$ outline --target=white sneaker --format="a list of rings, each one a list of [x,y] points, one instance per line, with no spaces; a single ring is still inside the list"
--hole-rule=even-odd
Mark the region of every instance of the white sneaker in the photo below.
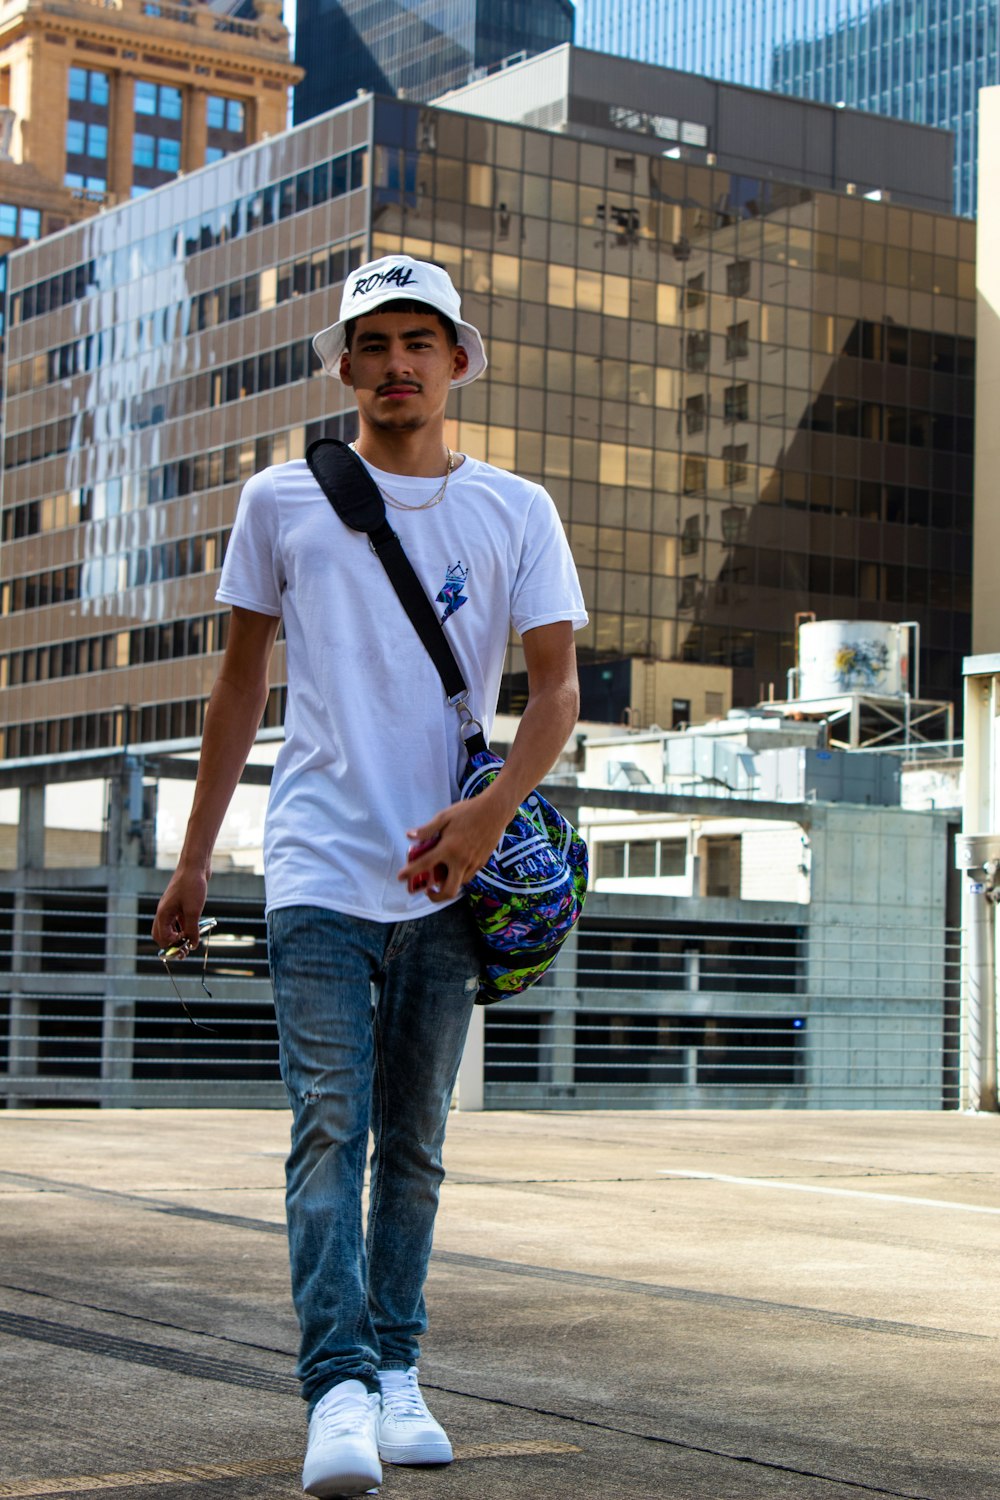
[[[414,1366],[404,1370],[387,1370],[379,1373],[382,1405],[378,1426],[378,1447],[380,1457],[386,1462],[405,1465],[446,1464],[453,1460],[452,1446],[443,1429],[429,1411],[418,1387],[418,1368]]]
[[[308,1444],[302,1475],[303,1490],[310,1495],[323,1498],[364,1494],[383,1480],[378,1450],[379,1395],[368,1391],[362,1381],[349,1379],[333,1387],[317,1404],[309,1421]]]

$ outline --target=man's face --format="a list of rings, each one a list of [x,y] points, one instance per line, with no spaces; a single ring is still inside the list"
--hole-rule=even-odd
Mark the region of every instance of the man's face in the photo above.
[[[443,326],[434,312],[375,312],[358,319],[350,349],[341,356],[340,379],[354,389],[361,418],[384,431],[413,431],[443,415],[452,381],[469,367],[465,349],[450,344]]]

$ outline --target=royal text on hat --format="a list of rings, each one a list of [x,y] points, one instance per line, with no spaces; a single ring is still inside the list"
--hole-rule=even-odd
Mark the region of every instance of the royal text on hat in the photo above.
[[[375,312],[388,303],[401,299],[422,304],[436,311],[454,324],[458,343],[468,355],[468,367],[451,382],[456,386],[468,384],[484,372],[488,363],[479,329],[461,318],[461,298],[448,273],[439,266],[403,255],[385,257],[362,266],[352,273],[345,282],[338,321],[315,335],[313,345],[325,371],[334,376],[339,375],[339,361],[346,348],[345,329],[348,322]]]

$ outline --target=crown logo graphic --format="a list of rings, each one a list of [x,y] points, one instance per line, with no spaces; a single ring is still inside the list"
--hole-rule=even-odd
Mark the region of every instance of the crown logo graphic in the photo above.
[[[436,602],[444,604],[445,608],[442,617],[442,624],[469,600],[463,591],[469,572],[469,567],[463,568],[460,560],[447,568],[444,585],[436,597]]]

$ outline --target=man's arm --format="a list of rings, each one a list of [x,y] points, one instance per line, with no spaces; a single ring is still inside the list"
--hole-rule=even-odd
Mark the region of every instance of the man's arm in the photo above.
[[[164,948],[186,937],[194,948],[198,943],[197,925],[205,903],[214,844],[258,730],[268,695],[268,667],[279,622],[277,618],[234,606],[224,659],[207,708],[194,800],[177,868],[159,904],[152,930],[153,939]]]
[[[408,831],[408,836],[422,843],[440,835],[434,846],[408,865],[398,874],[401,881],[428,871],[431,883],[425,888],[430,901],[450,900],[484,866],[523,799],[543,780],[562,751],[579,715],[579,693],[572,623],[558,622],[526,631],[522,639],[527,668],[529,695],[509,756],[491,785],[476,797],[451,805],[419,828]],[[436,885],[433,871],[439,864],[447,867],[447,877]]]

